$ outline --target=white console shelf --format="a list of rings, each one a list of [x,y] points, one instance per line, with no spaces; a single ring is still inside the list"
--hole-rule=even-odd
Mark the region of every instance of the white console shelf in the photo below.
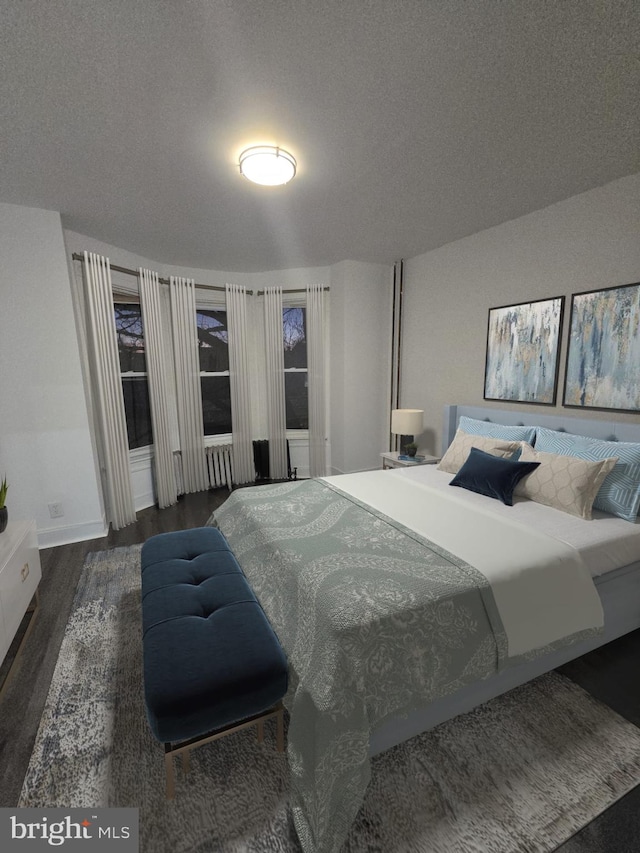
[[[0,534],[0,663],[4,660],[7,652],[35,595],[37,604],[37,590],[41,575],[41,570],[35,521],[10,521],[4,532]],[[28,628],[23,641],[28,633]]]

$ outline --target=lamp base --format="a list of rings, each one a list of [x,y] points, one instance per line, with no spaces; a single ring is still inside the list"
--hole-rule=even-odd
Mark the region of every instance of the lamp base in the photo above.
[[[414,435],[399,435],[399,449],[402,454],[412,456],[416,454],[416,448],[413,448],[413,453],[411,448],[407,449],[407,445],[412,444],[414,439]]]

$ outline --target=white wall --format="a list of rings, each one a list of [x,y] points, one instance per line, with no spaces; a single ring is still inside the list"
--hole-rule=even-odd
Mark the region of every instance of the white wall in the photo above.
[[[35,519],[41,547],[102,536],[106,532],[93,455],[83,386],[63,235],[59,213],[5,204],[0,204],[0,297],[2,306],[0,317],[0,447],[0,477],[5,471],[10,485],[7,502],[10,519]],[[53,519],[49,517],[48,504],[52,502],[62,502],[64,517]]]
[[[611,183],[536,212],[408,260],[405,264],[405,285],[401,395],[401,406],[424,408],[426,430],[419,444],[429,452],[440,453],[442,412],[444,404],[483,404],[484,374],[488,308],[566,294],[564,329],[556,410],[561,410],[562,394],[571,293],[640,281],[640,173]],[[615,419],[639,421],[640,414],[614,414]],[[583,416],[611,418],[611,413],[586,410]],[[554,408],[526,407],[549,414]],[[573,409],[570,414],[579,416],[583,413]],[[509,403],[494,403],[501,408]]]
[[[331,401],[330,406],[332,469],[334,473],[344,473],[381,467],[380,453],[389,447],[388,419],[390,387],[392,267],[346,261],[331,267],[330,331],[331,349],[330,353]]]

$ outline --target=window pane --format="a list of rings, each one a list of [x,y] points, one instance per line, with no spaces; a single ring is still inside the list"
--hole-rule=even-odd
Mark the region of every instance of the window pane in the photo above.
[[[197,309],[196,314],[199,347],[200,371],[205,372],[221,372],[229,370],[227,319],[227,310],[213,310]]]
[[[232,433],[231,415],[230,384],[229,376],[212,376],[210,377],[201,377],[204,435],[211,435]]]
[[[129,448],[133,449],[153,444],[153,439],[151,421],[147,379],[143,377],[128,378],[122,377],[125,411],[129,444]]]
[[[140,304],[114,302],[114,310],[121,372],[146,372],[146,366],[141,308]]]
[[[286,425],[287,429],[308,429],[308,405],[307,372],[301,372],[299,373],[285,373],[285,392],[286,414]]]
[[[306,328],[306,309],[302,307],[291,307],[283,309],[284,368],[307,368]]]

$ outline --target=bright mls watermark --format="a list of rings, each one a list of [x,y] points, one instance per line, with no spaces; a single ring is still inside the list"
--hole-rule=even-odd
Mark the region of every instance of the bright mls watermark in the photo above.
[[[43,808],[0,808],[0,850],[14,852],[22,851],[26,853],[56,849],[80,853],[108,851],[112,853],[138,853],[139,813],[137,808]]]

